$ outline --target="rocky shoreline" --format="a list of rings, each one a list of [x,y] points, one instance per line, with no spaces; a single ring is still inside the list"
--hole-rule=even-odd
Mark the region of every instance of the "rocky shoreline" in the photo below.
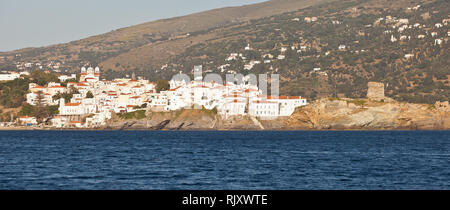
[[[388,102],[376,101],[365,99],[320,99],[304,107],[299,107],[291,117],[281,118],[274,120],[266,120],[258,119],[247,116],[236,117],[225,119],[219,116],[209,113],[205,113],[200,110],[184,110],[180,112],[172,113],[148,113],[148,119],[138,120],[119,121],[111,124],[103,129],[116,130],[278,130],[282,131],[297,130],[450,130],[450,107],[448,102],[438,103],[433,105],[423,104],[417,104],[397,102],[392,100]]]
[[[291,131],[295,130],[314,131],[356,131],[395,130],[450,130],[450,107],[448,102],[438,102],[434,105],[405,103],[393,101],[384,102],[365,99],[347,99],[327,98],[315,101],[308,105],[303,107],[299,107],[290,117],[280,118],[273,120],[268,120],[258,119],[247,116],[242,116],[225,119],[213,113],[202,110],[182,110],[175,112],[147,112],[145,119],[133,119],[125,120],[115,117],[104,127],[88,129],[84,128],[80,129],[71,128],[65,129],[18,127],[0,128],[0,130],[153,130],[176,131],[259,131],[263,130],[270,131]]]
[[[405,103],[393,101],[386,102],[366,100],[344,99],[322,99],[312,103],[308,106],[302,107],[295,112],[287,122],[288,127],[299,128],[308,128],[320,130],[338,129],[336,130],[351,129],[374,130],[396,130],[400,129],[405,130],[446,130],[450,129],[450,108],[448,102],[438,102],[434,105]]]

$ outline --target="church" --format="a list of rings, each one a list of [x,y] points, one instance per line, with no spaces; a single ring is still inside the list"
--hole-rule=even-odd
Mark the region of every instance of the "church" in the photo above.
[[[81,82],[85,82],[94,83],[99,81],[100,79],[100,68],[98,67],[94,68],[90,67],[86,69],[87,68],[83,67],[81,68],[80,81]]]

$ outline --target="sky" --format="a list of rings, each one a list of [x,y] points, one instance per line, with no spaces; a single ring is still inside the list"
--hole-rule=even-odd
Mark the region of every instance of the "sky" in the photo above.
[[[166,18],[180,16],[221,7],[234,6],[263,2],[265,0],[0,0],[0,52],[7,51],[29,47],[39,47],[48,45],[68,42],[108,32],[117,29],[150,21]]]

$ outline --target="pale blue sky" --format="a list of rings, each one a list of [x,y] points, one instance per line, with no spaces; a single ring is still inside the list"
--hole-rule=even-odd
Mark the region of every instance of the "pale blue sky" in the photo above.
[[[6,51],[28,47],[36,47],[72,41],[107,32],[116,29],[159,19],[185,15],[210,9],[263,2],[265,0],[0,0],[0,51]]]

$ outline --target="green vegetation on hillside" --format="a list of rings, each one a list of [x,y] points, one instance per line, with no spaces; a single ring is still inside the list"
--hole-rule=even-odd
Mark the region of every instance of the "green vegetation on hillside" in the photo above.
[[[146,118],[146,110],[137,110],[139,111],[131,112],[123,113],[119,113],[118,116],[122,119],[128,120],[133,119],[142,119]]]
[[[158,93],[162,91],[166,91],[169,90],[170,86],[167,80],[158,80],[156,86],[156,92]]]
[[[30,81],[29,79],[14,79],[16,80],[6,82],[4,83],[0,83],[0,104],[5,107],[8,108],[16,108],[22,105],[22,104],[25,100],[25,94],[27,93],[29,86],[27,85],[31,82]]]

